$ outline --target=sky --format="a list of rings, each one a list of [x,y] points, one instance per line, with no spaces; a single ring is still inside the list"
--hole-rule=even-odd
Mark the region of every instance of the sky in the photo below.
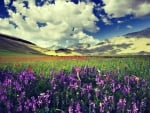
[[[150,0],[0,0],[0,33],[24,39],[32,42],[42,47],[50,47],[54,45],[65,47],[75,44],[82,43],[86,43],[95,44],[102,40],[107,39],[114,37],[119,36],[132,32],[138,31],[150,27]]]

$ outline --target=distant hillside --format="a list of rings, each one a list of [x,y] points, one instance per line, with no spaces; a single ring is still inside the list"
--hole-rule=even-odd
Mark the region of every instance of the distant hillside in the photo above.
[[[36,45],[34,43],[21,39],[15,37],[7,36],[9,35],[0,34],[0,39],[2,37],[4,39],[8,39],[13,40],[19,42],[26,43],[27,44]]]
[[[51,50],[48,48],[49,49],[42,48],[37,45],[35,45],[35,44],[25,40],[14,37],[9,36],[1,34],[0,35],[0,55],[20,55],[18,54],[25,55],[46,55],[61,56],[81,56],[81,54],[73,51],[69,49],[65,48],[60,48],[55,50]]]
[[[84,48],[76,49],[75,51],[85,55],[116,55],[150,55],[150,28],[149,28],[136,32],[130,33],[123,36],[115,37],[111,38],[101,41],[95,45],[87,48],[82,49]]]
[[[104,56],[121,55],[150,55],[150,28],[149,28],[136,32],[130,33],[122,36],[110,38],[102,41],[94,45],[89,44],[89,42],[85,43],[77,43],[73,45],[71,45],[65,48],[61,47],[57,45],[52,46],[49,48],[42,48],[35,44],[25,40],[9,36],[0,34],[0,55],[4,53],[9,53],[11,52],[25,54],[41,54],[57,56],[76,56],[91,55],[89,56],[98,55]]]
[[[1,34],[0,35],[0,51],[6,52],[10,53],[9,52],[19,53],[28,54],[42,54],[41,52],[34,49],[32,47],[36,48],[36,45],[35,44],[25,40],[9,36]]]
[[[59,49],[54,51],[57,53],[61,53],[62,52],[68,54],[72,52],[70,49],[62,48]]]
[[[127,37],[138,37],[136,38],[145,37],[150,38],[150,28],[149,28],[139,31],[131,33],[124,35]]]

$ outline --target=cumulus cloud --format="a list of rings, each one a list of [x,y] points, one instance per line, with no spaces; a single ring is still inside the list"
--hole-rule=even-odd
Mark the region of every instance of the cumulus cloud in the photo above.
[[[150,14],[150,10],[147,9],[150,9],[150,1],[148,0],[103,0],[103,1],[105,5],[103,8],[104,8],[105,12],[109,15],[110,15],[115,18],[122,17],[126,15],[130,15],[131,14],[137,17],[145,16],[146,15]]]
[[[55,4],[51,4],[47,3],[42,6],[36,6],[34,0],[28,1],[29,3],[28,8],[24,7],[24,5],[23,1],[27,1],[25,0],[21,0],[19,1],[14,1],[13,4],[16,8],[16,12],[10,11],[12,10],[8,10],[10,17],[4,19],[0,19],[0,33],[2,33],[22,38],[33,42],[41,46],[46,47],[57,44],[60,45],[68,45],[75,42],[78,43],[87,41],[89,43],[96,43],[99,41],[93,38],[95,37],[93,37],[88,35],[84,32],[82,31],[96,32],[98,29],[95,22],[99,20],[94,16],[93,11],[94,4],[90,3],[81,2],[80,4],[75,4],[72,2],[66,2],[66,0],[55,0]],[[41,27],[37,24],[38,22],[43,23],[45,23],[45,26]],[[9,23],[11,22],[15,23],[17,27],[13,27],[15,26]]]

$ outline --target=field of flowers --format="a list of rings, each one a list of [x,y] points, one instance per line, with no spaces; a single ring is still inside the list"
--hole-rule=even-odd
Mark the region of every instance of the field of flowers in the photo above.
[[[150,113],[150,57],[143,57],[141,58],[94,58],[74,59],[53,59],[31,61],[17,61],[1,62],[0,67],[0,113]]]
[[[144,77],[144,78],[150,75],[150,57],[136,57],[118,58],[114,58],[96,57],[79,57],[75,56],[69,57],[60,57],[42,56],[36,56],[30,57],[32,56],[26,57],[20,57],[16,56],[12,57],[3,56],[5,57],[0,56],[0,70],[6,70],[11,71],[15,73],[17,73],[23,70],[27,67],[32,67],[36,75],[42,74],[45,76],[49,76],[50,72],[52,71],[57,72],[63,69],[67,72],[71,72],[69,71],[73,68],[71,67],[80,67],[85,66],[94,67],[94,66],[101,70],[105,71],[106,70],[119,71],[119,72],[121,76],[128,75],[135,75]]]

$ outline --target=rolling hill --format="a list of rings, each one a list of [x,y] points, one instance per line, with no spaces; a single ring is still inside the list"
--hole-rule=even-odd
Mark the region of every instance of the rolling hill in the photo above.
[[[91,55],[150,55],[150,28],[149,28],[136,32],[127,34],[122,36],[116,37],[115,37],[101,41],[97,44],[93,46],[91,46],[85,49],[79,48],[81,49],[76,49],[76,51],[82,54]]]
[[[77,56],[81,56],[81,54],[68,49],[65,49],[51,50],[40,47],[37,45],[35,45],[35,44],[25,40],[19,38],[8,36],[9,35],[0,34],[0,55],[46,55],[61,56],[71,56],[75,55]]]
[[[7,55],[12,54],[26,54],[30,55],[31,54],[37,55],[41,55],[44,54],[40,51],[38,50],[42,49],[41,50],[43,49],[39,47],[35,45],[35,44],[25,40],[14,37],[9,36],[1,34],[0,35],[0,54],[7,54],[5,55],[9,54]]]
[[[131,33],[126,34],[125,36],[128,37],[134,37],[138,38],[145,37],[150,38],[150,28],[149,28],[139,31]]]
[[[0,35],[0,55],[3,54],[8,54],[12,53],[25,54],[44,55],[63,56],[71,56],[94,55],[102,55],[100,56],[106,55],[110,56],[115,55],[150,55],[150,28],[148,28],[140,31],[127,34],[123,35],[124,36],[115,37],[100,41],[100,42],[95,45],[91,45],[87,42],[88,43],[82,43],[71,45],[66,48],[60,47],[56,45],[49,48],[42,48],[35,44],[25,40],[9,36],[1,34]]]

